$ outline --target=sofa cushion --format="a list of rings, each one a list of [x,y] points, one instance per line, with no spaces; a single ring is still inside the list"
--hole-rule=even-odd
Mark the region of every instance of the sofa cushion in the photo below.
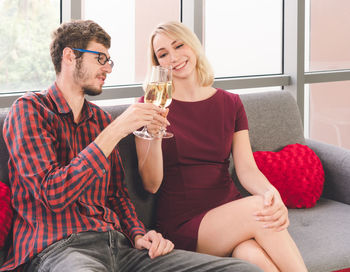
[[[313,207],[321,196],[324,182],[324,171],[320,160],[315,153],[308,146],[299,144],[293,144],[285,147],[281,150],[277,152],[267,151],[258,151],[254,152],[254,157],[259,169],[276,188],[280,193],[282,199],[286,206],[290,208],[308,208]]]
[[[320,198],[315,207],[308,209],[289,209],[290,226],[288,230],[296,243],[301,253],[308,268],[309,272],[327,272],[350,267],[350,218],[349,205],[341,203],[336,201]]]

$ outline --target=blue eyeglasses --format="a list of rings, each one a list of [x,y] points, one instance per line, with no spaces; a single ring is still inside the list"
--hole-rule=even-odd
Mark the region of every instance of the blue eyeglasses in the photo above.
[[[109,66],[110,65],[112,69],[114,65],[114,62],[110,59],[112,58],[108,58],[106,54],[101,52],[88,50],[84,49],[76,48],[70,48],[73,50],[85,53],[85,52],[90,53],[96,54],[98,55],[97,59],[98,61],[101,65],[105,65],[108,61]]]

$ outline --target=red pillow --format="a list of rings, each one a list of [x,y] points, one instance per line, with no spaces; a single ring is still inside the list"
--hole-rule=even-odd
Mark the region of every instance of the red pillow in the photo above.
[[[12,217],[13,215],[10,200],[10,191],[9,187],[5,184],[1,182],[0,183],[0,249],[3,248],[8,234],[10,230],[12,223]]]
[[[314,206],[322,193],[324,181],[324,171],[320,160],[317,156],[308,146],[299,144],[292,144],[285,147],[280,152],[258,151],[253,153],[256,162],[259,169],[276,188],[278,190],[285,205],[290,208],[309,208]]]

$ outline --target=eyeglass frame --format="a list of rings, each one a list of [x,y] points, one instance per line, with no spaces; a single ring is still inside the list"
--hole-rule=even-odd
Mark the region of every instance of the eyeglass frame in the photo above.
[[[98,55],[97,59],[99,63],[99,64],[104,65],[108,62],[108,63],[111,67],[112,69],[114,65],[114,64],[113,60],[110,58],[108,58],[106,54],[102,52],[94,51],[85,49],[77,48],[70,48],[73,50],[78,51],[84,53],[91,53],[96,54]],[[105,57],[105,62],[103,63],[101,63],[101,55],[104,55]]]

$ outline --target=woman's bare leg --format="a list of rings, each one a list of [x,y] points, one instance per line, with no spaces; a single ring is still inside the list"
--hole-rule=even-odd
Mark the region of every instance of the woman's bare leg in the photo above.
[[[245,260],[256,265],[265,271],[274,272],[279,272],[279,270],[265,251],[254,239],[250,239],[250,240],[245,241],[236,246],[233,251],[232,256],[233,257],[240,259]]]
[[[253,239],[261,246],[279,270],[284,272],[307,271],[302,258],[294,242],[290,236],[287,230],[278,232],[274,230],[263,227],[263,223],[255,220],[254,213],[263,206],[263,199],[259,196],[250,196],[220,206],[209,211],[203,218],[199,228],[197,248],[198,252],[221,256],[230,256],[235,248],[243,242]]]

